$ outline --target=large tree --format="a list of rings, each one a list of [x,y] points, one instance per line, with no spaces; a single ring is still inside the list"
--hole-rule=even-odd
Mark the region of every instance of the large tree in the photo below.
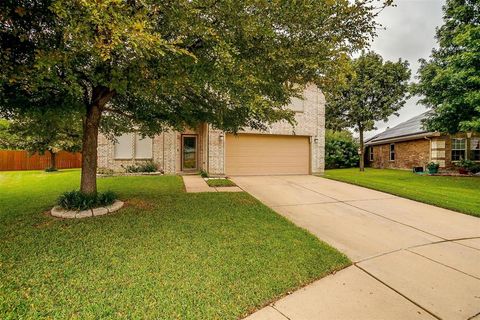
[[[439,49],[434,49],[429,60],[421,60],[421,66],[418,72],[419,82],[415,87],[417,92],[423,96],[420,102],[433,109],[426,123],[427,128],[432,131],[455,133],[461,131],[480,131],[480,2],[476,0],[448,0],[443,8],[444,16],[444,25],[437,29],[436,38],[439,44]]]
[[[0,124],[0,148],[26,150],[32,153],[46,154],[47,150],[50,154],[50,170],[57,170],[56,156],[59,151],[77,152],[81,150],[82,136],[82,124],[81,119],[76,113],[64,114],[47,110],[40,113],[23,113],[17,116],[11,121],[6,121]]]
[[[408,62],[400,60],[398,62],[384,61],[380,55],[372,52],[368,52],[355,59],[351,63],[351,72],[346,76],[347,80],[335,93],[327,96],[327,127],[337,130],[347,128],[352,128],[359,133],[360,153],[360,170],[364,172],[364,132],[375,129],[375,121],[387,121],[389,116],[396,113],[405,104],[409,87],[408,82],[411,74]]]
[[[0,110],[5,118],[29,109],[66,110],[79,113],[83,118],[83,132],[81,192],[96,193],[97,137],[100,129],[111,135],[135,129],[149,136],[170,128],[179,129],[205,121],[222,130],[235,131],[244,126],[263,128],[270,123],[283,119],[293,122],[293,113],[284,108],[291,98],[300,95],[303,85],[312,82],[323,88],[333,83],[347,55],[366,46],[376,30],[374,19],[378,9],[376,0],[297,1],[289,2],[254,0],[182,0],[178,1],[134,0],[5,0],[0,5],[0,43],[2,47],[0,85]]]

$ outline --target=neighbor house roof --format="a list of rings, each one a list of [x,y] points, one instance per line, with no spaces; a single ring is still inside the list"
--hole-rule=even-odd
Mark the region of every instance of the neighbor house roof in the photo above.
[[[424,129],[422,121],[428,116],[429,110],[400,124],[394,127],[388,129],[383,132],[372,137],[365,141],[365,145],[369,145],[385,143],[392,141],[408,140],[412,139],[423,138],[421,137],[431,135],[434,133]]]

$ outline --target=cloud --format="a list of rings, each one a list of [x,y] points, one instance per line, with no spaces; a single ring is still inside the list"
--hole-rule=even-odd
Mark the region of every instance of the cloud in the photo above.
[[[380,54],[387,60],[395,61],[401,58],[409,61],[412,72],[412,81],[413,81],[419,66],[418,60],[421,58],[429,58],[432,48],[436,47],[435,33],[436,27],[442,25],[442,6],[446,2],[442,0],[395,0],[396,7],[390,7],[383,10],[380,14],[377,20],[385,29],[378,30],[378,36],[373,42],[371,46],[372,50]],[[390,116],[388,123],[380,122],[376,124],[378,130],[367,133],[366,138],[383,131],[388,127],[392,127],[415,116],[424,112],[426,108],[416,104],[417,98],[413,98],[406,102],[405,108],[400,109],[400,117]]]

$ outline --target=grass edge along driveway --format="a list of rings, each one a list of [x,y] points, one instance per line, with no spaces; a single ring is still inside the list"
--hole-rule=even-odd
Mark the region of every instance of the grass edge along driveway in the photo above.
[[[177,176],[112,177],[99,179],[99,191],[113,190],[126,202],[126,207],[115,214],[79,220],[60,220],[43,213],[51,207],[56,197],[63,191],[78,188],[79,170],[65,170],[57,173],[34,171],[0,172],[0,318],[50,318],[107,319],[130,318],[197,319],[235,319],[240,318],[291,291],[350,264],[345,256],[271,210],[246,193],[211,193],[189,194],[184,192],[181,178]]]
[[[353,184],[385,192],[409,199],[418,201],[463,213],[478,217],[480,217],[480,178],[476,177],[438,176],[418,175],[406,170],[384,169],[365,168],[365,172],[360,172],[358,168],[350,168],[348,169],[336,169],[326,170],[323,177]]]

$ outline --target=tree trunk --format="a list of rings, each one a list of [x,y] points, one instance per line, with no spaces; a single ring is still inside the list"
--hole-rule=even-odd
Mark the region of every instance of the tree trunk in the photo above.
[[[363,172],[364,170],[364,149],[363,129],[364,128],[359,127],[359,140],[360,144],[359,153],[359,157],[360,171]]]
[[[56,153],[51,150],[50,151],[51,158],[50,165],[50,169],[56,170],[57,169],[56,164]]]
[[[100,121],[101,113],[100,109],[98,105],[92,105],[87,108],[87,112],[84,120],[83,127],[82,154],[81,188],[80,188],[81,192],[88,194],[93,194],[97,192],[96,178],[97,162],[98,131]]]
[[[93,194],[97,192],[96,176],[97,166],[97,158],[98,134],[102,110],[106,103],[114,96],[115,92],[104,86],[97,86],[92,89],[92,99],[90,104],[86,108],[86,114],[83,123],[82,158],[81,184],[80,191],[87,194]]]

